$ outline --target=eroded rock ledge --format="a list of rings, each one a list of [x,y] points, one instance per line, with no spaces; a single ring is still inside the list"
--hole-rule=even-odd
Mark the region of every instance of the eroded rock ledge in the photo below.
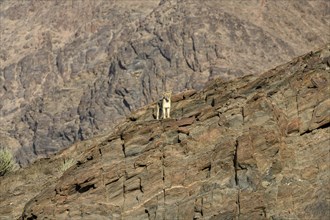
[[[106,131],[124,119],[133,110],[157,100],[164,90],[172,89],[177,92],[187,89],[202,89],[206,83],[218,77],[230,79],[249,74],[258,74],[327,43],[330,38],[330,18],[329,13],[330,5],[328,0],[253,1],[239,0],[232,1],[198,0],[81,0],[23,1],[1,0],[0,13],[0,33],[1,37],[0,62],[0,147],[10,148],[22,167],[41,157],[47,157],[77,142],[91,138]]]
[[[267,72],[260,77],[248,76],[235,81],[225,82],[217,80],[200,92],[190,90],[173,96],[172,120],[155,121],[153,117],[153,104],[134,113],[110,135],[105,140],[98,142],[82,155],[77,164],[69,170],[52,186],[32,200],[26,205],[22,219],[30,219],[47,217],[51,219],[59,218],[130,219],[317,219],[328,219],[330,207],[328,199],[329,191],[329,131],[330,119],[329,84],[330,44],[324,50],[314,53],[310,53]]]

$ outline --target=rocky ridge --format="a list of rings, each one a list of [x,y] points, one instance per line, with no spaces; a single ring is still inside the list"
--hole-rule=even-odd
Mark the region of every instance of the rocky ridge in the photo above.
[[[110,133],[75,145],[53,159],[38,161],[52,173],[55,165],[64,158],[72,155],[78,162],[63,174],[56,173],[51,180],[47,182],[44,171],[40,183],[44,184],[42,192],[26,203],[22,217],[26,219],[46,218],[51,219],[221,219],[328,219],[330,215],[329,192],[329,181],[330,101],[329,97],[330,67],[330,44],[322,50],[306,54],[263,74],[259,77],[250,75],[236,80],[217,79],[201,91],[189,90],[173,96],[172,119],[158,121],[154,119],[154,103],[136,111]],[[21,173],[13,174],[1,178],[2,187],[0,209],[4,219],[17,215],[19,209],[9,203],[21,202],[24,195],[17,193],[24,187],[30,187],[35,184],[31,177],[27,177],[30,181],[18,183],[12,180],[27,171],[21,170]],[[32,170],[35,165],[31,165],[27,170]]]
[[[1,39],[0,66],[0,147],[11,148],[22,166],[39,157],[44,157],[68,146],[77,141],[85,140],[103,132],[112,127],[133,110],[158,99],[163,90],[173,89],[176,93],[187,89],[200,89],[208,81],[220,76],[229,79],[248,74],[260,73],[294,57],[329,42],[329,2],[325,0],[308,1],[294,0],[290,1],[240,0],[235,1],[163,0],[135,1],[131,0],[115,1],[69,1],[65,0],[47,1],[15,1],[5,0],[0,2],[0,33]]]

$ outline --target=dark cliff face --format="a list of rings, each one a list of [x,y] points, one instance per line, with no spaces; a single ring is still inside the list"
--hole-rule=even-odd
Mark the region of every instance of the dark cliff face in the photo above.
[[[1,1],[0,16],[1,27],[0,76],[1,145],[12,148],[21,164],[25,164],[37,157],[44,157],[66,147],[74,142],[92,137],[111,128],[133,110],[158,99],[163,91],[171,89],[176,92],[186,89],[200,89],[207,82],[219,77],[229,79],[248,74],[258,74],[298,55],[309,51],[326,43],[329,38],[329,2],[325,0],[309,1],[234,1],[160,1],[155,0],[145,1],[65,1],[25,1]]]
[[[299,57],[286,64],[277,67],[257,77],[252,75],[231,81],[218,79],[207,85],[202,91],[190,90],[176,94],[172,98],[171,119],[159,120],[154,119],[155,104],[148,105],[132,113],[126,120],[109,133],[77,144],[51,159],[38,161],[27,168],[1,178],[1,198],[0,211],[5,218],[18,217],[25,203],[23,219],[35,218],[62,219],[237,219],[329,219],[330,205],[327,196],[330,192],[329,183],[329,144],[330,106],[329,97],[330,75],[330,44],[322,50]],[[74,158],[77,162],[63,174],[58,171],[63,160]],[[25,188],[29,189],[26,194],[20,193]],[[39,178],[38,184],[32,179]]]

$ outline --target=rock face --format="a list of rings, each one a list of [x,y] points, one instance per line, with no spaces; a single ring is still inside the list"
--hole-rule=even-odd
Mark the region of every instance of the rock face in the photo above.
[[[135,1],[131,0],[115,1],[68,1],[64,0],[44,1],[17,1],[1,0],[0,17],[1,50],[0,55],[0,99],[1,147],[8,147],[15,151],[20,164],[24,165],[38,157],[44,157],[66,147],[74,142],[92,137],[111,128],[133,110],[158,99],[163,91],[171,89],[176,92],[186,89],[200,89],[208,81],[220,76],[229,79],[248,74],[260,73],[296,56],[314,49],[328,42],[329,38],[329,2],[325,0],[307,1],[296,0],[288,1],[242,1],[156,0]]]
[[[330,191],[329,185],[330,115],[329,89],[330,81],[330,44],[323,50],[300,57],[258,76],[248,76],[232,81],[216,80],[201,91],[190,90],[174,95],[171,114],[172,118],[158,121],[154,119],[155,104],[148,105],[136,111],[109,134],[91,139],[87,147],[67,149],[77,155],[77,162],[59,178],[48,182],[44,177],[40,180],[45,186],[43,191],[27,203],[22,214],[23,219],[124,219],[330,219],[330,206],[328,198]],[[3,189],[1,196],[11,202],[18,187],[12,178],[18,175],[13,174],[1,179],[1,183],[12,183],[11,190]],[[2,199],[0,212],[6,211],[4,218],[17,217],[18,206],[9,206],[7,201]],[[52,170],[56,160],[52,159],[48,164]]]

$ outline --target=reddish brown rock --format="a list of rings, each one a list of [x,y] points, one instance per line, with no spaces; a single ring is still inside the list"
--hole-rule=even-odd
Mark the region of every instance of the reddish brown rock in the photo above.
[[[327,0],[305,1],[301,0],[279,1],[257,0],[253,1],[239,0],[232,1],[198,0],[185,1],[181,0],[104,0],[68,1],[64,0],[42,1],[19,1],[1,0],[0,15],[0,34],[1,38],[0,61],[0,114],[1,134],[0,145],[11,149],[22,166],[26,165],[41,157],[47,157],[76,142],[88,139],[107,131],[130,115],[130,120],[151,120],[155,118],[155,109],[138,109],[160,99],[164,91],[173,90],[172,100],[174,104],[190,99],[207,83],[214,87],[204,92],[208,105],[226,110],[224,104],[228,99],[241,95],[225,82],[235,78],[251,74],[260,74],[294,57],[313,50],[329,42],[329,5]],[[317,74],[303,80],[311,91],[303,91],[311,100],[305,99],[303,95],[298,97],[302,107],[319,103],[309,93],[316,89],[322,89],[327,82],[327,78]],[[312,113],[303,111],[301,119],[300,132],[303,133],[309,130]],[[227,117],[227,125],[241,127],[243,120],[242,115],[237,112]],[[251,92],[261,89],[272,81],[266,77],[248,86]],[[311,58],[307,64],[291,71],[303,70],[308,72],[314,66]],[[322,65],[329,65],[329,52],[321,53]],[[199,117],[203,121],[213,117],[212,113]],[[183,117],[181,112],[177,112],[176,118]],[[191,111],[191,116],[197,116],[197,112]],[[292,88],[297,87],[292,81]],[[290,90],[282,92],[294,92]]]
[[[295,118],[289,122],[288,125],[287,130],[287,134],[296,133],[294,132],[299,132],[300,123],[300,119],[299,118]]]
[[[328,86],[319,87],[311,86],[311,80],[317,76],[328,80],[330,76],[321,56],[328,48],[297,58],[291,62],[278,67],[256,78],[251,76],[227,82],[217,81],[203,90],[185,99],[175,102],[172,107],[172,119],[156,120],[152,118],[153,104],[142,109],[134,120],[128,119],[107,134],[79,143],[49,160],[41,160],[25,169],[1,178],[0,199],[0,212],[4,219],[18,218],[21,213],[23,219],[39,218],[60,219],[221,219],[328,219],[330,207],[327,196],[330,192],[329,179],[329,155]],[[58,168],[69,155],[77,161],[65,172],[59,172]],[[224,90],[235,91],[233,96]],[[209,102],[208,97],[218,102]]]
[[[328,125],[330,124],[330,99],[328,99],[318,104],[314,110],[313,115],[310,126],[309,130],[313,130],[316,128]]]

